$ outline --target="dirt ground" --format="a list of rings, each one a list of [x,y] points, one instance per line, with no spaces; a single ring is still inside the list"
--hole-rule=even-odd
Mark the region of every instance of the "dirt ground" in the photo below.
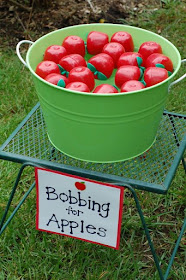
[[[77,24],[83,24],[97,22],[121,23],[121,19],[127,22],[127,18],[131,15],[136,16],[140,13],[144,12],[150,6],[154,8],[160,7],[162,1],[154,0],[106,0],[108,1],[100,0],[57,0],[53,1],[47,0],[29,0],[31,1],[23,0],[0,0],[0,46],[4,47],[8,46],[14,48],[20,40],[27,39],[34,41],[43,35],[51,31],[68,26],[71,26]],[[36,5],[38,1],[44,5]]]

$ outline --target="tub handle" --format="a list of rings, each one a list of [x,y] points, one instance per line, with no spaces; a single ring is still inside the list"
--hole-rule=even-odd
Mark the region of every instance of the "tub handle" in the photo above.
[[[171,83],[169,86],[169,91],[171,87],[176,84],[183,80],[186,76],[186,73],[184,74],[179,78]],[[182,62],[180,63],[185,63],[186,61],[186,59],[184,59],[180,61]]]
[[[27,43],[32,45],[34,43],[31,41],[27,40],[23,40],[19,42],[16,47],[16,52],[18,57],[23,64],[28,68],[28,67],[25,61],[22,57],[20,53],[20,47],[23,43]]]

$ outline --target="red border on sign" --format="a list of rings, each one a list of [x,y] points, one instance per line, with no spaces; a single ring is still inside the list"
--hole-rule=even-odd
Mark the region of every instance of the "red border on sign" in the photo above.
[[[65,173],[58,171],[42,168],[35,167],[35,171],[36,189],[36,229],[40,231],[51,233],[64,236],[70,237],[84,241],[104,246],[118,250],[119,250],[120,239],[121,227],[122,217],[123,205],[124,187],[119,186],[101,182],[99,181],[92,180],[78,176]],[[60,174],[64,176],[70,177],[85,181],[90,182],[96,183],[98,184],[120,189],[120,207],[119,212],[118,225],[117,238],[116,247],[111,246],[96,242],[81,238],[65,234],[46,230],[42,229],[39,228],[39,195],[38,176],[38,170],[42,170],[54,173]]]

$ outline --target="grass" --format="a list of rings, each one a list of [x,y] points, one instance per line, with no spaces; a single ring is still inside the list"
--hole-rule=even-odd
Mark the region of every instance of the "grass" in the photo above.
[[[84,279],[89,280],[154,280],[159,279],[153,263],[151,253],[138,216],[131,194],[127,190],[125,195],[120,247],[119,251],[69,238],[40,232],[35,230],[35,189],[28,198],[0,238],[0,280],[25,280],[29,279],[44,280],[80,280]],[[142,204],[145,217],[147,222],[158,254],[161,258],[162,268],[165,270],[184,216],[185,197],[184,186],[184,172],[182,166],[180,165],[168,194],[164,196],[142,192],[137,193]],[[29,73],[21,64],[16,56],[15,51],[11,50],[1,50],[0,65],[0,134],[2,143],[17,126],[37,101],[37,97]],[[185,11],[184,4],[180,1],[166,1],[164,8],[154,11],[150,8],[145,12],[137,17],[132,14],[127,23],[157,32],[171,41],[179,50],[183,59],[186,54],[185,50],[184,27],[184,15]],[[0,218],[4,208],[20,165],[10,162],[0,161]],[[173,87],[169,95],[166,108],[173,111],[185,113],[184,93],[184,81]],[[168,279],[174,280],[184,280],[185,271],[184,260],[185,262],[184,239],[180,246]],[[29,187],[34,178],[32,168],[28,168],[24,173],[11,208],[13,210],[24,193]],[[181,67],[178,76],[182,75],[185,71],[185,67]]]

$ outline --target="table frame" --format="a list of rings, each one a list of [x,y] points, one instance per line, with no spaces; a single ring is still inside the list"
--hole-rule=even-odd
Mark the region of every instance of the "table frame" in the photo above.
[[[136,189],[158,193],[166,195],[179,165],[181,160],[186,172],[186,164],[183,156],[186,144],[186,135],[183,134],[180,141],[174,119],[186,120],[186,116],[166,111],[164,111],[164,116],[171,119],[171,135],[175,138],[176,152],[169,167],[163,182],[163,186],[162,184],[151,183],[107,173],[103,173],[96,170],[85,169],[70,165],[53,161],[54,158],[55,148],[51,146],[48,160],[23,155],[7,150],[7,147],[20,132],[22,128],[26,126],[31,117],[39,110],[39,102],[30,112],[0,148],[0,159],[21,163],[21,166],[9,197],[7,204],[0,222],[0,235],[2,234],[33,189],[34,189],[36,183],[33,183],[21,199],[12,213],[8,216],[11,204],[19,184],[23,171],[28,167],[41,167],[59,171],[73,175],[75,175],[91,179],[118,185],[127,188],[131,193],[135,202],[138,213],[151,251],[160,279],[165,280],[167,279],[171,268],[182,237],[186,227],[186,219],[185,219],[168,264],[165,274],[163,272],[151,238],[149,231],[136,191]],[[142,160],[146,159],[146,155],[142,156]]]

